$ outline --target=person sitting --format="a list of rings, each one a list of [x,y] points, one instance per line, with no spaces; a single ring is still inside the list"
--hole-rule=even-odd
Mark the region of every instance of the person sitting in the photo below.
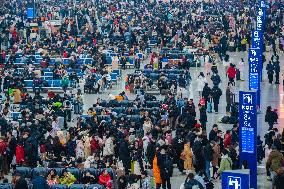
[[[77,180],[74,175],[73,175],[65,169],[62,171],[62,172],[61,176],[59,180],[60,180],[60,184],[64,184],[68,185],[68,187],[76,182]]]
[[[58,177],[57,173],[55,169],[51,169],[48,174],[47,179],[48,186],[49,185],[59,184],[59,175]]]
[[[110,175],[107,170],[104,170],[100,176],[99,177],[99,184],[104,186],[108,189],[111,189],[112,187],[112,180]]]
[[[97,183],[97,178],[93,175],[92,175],[88,170],[84,172],[82,177],[81,182],[83,184],[93,184]]]

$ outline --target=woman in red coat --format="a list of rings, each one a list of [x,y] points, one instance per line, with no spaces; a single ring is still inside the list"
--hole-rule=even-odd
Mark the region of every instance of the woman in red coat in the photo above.
[[[112,180],[110,175],[107,170],[104,170],[100,176],[99,177],[99,184],[105,186],[106,188],[107,189],[111,189],[112,187]]]
[[[23,164],[25,159],[24,152],[24,148],[22,144],[17,144],[16,149],[16,163],[17,165],[21,165]]]
[[[232,138],[230,130],[227,130],[225,135],[224,136],[223,145],[224,143],[224,148],[229,148],[231,145]]]
[[[236,76],[237,70],[235,69],[235,65],[231,64],[230,65],[230,66],[227,71],[228,76],[229,80],[229,84],[232,83],[230,84],[234,85],[234,80]]]

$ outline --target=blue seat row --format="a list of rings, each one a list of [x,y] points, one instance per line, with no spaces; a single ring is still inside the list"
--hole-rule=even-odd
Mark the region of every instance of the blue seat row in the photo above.
[[[46,87],[41,87],[44,88],[61,88],[61,80],[44,80],[46,81],[48,86]],[[33,88],[33,80],[24,80],[26,86],[25,88],[29,89]]]
[[[52,185],[51,184],[50,189],[105,189],[105,187],[101,185],[97,184],[83,185],[85,184],[72,184],[72,185],[68,187],[67,185],[55,184],[57,185]]]
[[[54,169],[59,177],[65,168],[52,168],[38,167],[34,168],[26,167],[16,167],[16,168],[15,172],[19,174],[23,177],[26,178],[30,178],[32,179],[39,175],[39,174],[44,175],[48,174],[48,172],[52,169]],[[97,177],[106,169],[112,178],[114,179],[116,175],[115,175],[114,171],[110,168],[100,169],[91,168],[87,169],[81,169],[83,170],[76,168],[67,168],[65,169],[76,177],[76,179],[80,180],[83,174],[84,173],[88,171],[89,172],[93,175]]]

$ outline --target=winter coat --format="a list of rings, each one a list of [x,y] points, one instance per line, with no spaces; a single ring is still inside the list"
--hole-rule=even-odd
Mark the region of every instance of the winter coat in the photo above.
[[[160,169],[160,173],[162,180],[166,180],[170,178],[172,175],[172,173],[168,164],[171,160],[170,161],[170,156],[166,154],[160,154],[162,155],[158,156],[158,165]]]
[[[204,150],[205,154],[204,152],[204,157],[206,161],[210,161],[210,163],[213,159],[213,150],[212,146],[208,143],[205,147]]]
[[[217,85],[218,86],[220,84],[221,80],[220,76],[217,74],[215,76],[215,74],[211,76],[211,78],[213,85]]]
[[[235,78],[236,76],[237,71],[236,70],[233,66],[230,66],[227,71],[228,77],[231,78]]]
[[[198,92],[202,92],[206,82],[206,78],[201,76],[198,76],[197,81],[197,85],[196,89]]]
[[[111,137],[110,137],[106,139],[104,148],[103,149],[103,155],[106,156],[114,155],[114,146],[113,141]]]
[[[75,176],[70,173],[69,174],[68,172],[69,176],[64,176],[59,179],[60,180],[60,184],[65,184],[69,186],[75,183],[77,179],[76,180]]]
[[[24,151],[24,147],[21,145],[17,145],[16,148],[16,163],[18,164],[22,164],[24,162],[25,158]]]
[[[72,140],[69,140],[67,143],[67,154],[73,157],[77,156],[76,155],[76,150],[75,152],[76,146],[76,141]]]
[[[84,145],[82,140],[77,140],[76,143],[76,150],[75,148],[76,152],[76,158],[80,158],[78,157],[84,158],[85,157],[84,154]]]
[[[14,89],[14,103],[16,104],[21,102],[21,91],[18,89]]]
[[[49,189],[49,186],[46,180],[46,179],[41,176],[40,176],[36,177],[36,178],[32,180],[32,189]]]
[[[232,138],[231,134],[225,134],[223,144],[224,142],[224,148],[229,148],[231,144]]]
[[[91,153],[98,152],[100,149],[99,141],[98,141],[94,138],[90,141]]]
[[[205,99],[209,99],[208,98],[211,93],[211,88],[208,86],[204,86],[202,93],[202,95]]]
[[[110,174],[104,175],[104,173],[102,173],[99,177],[99,183],[98,181],[99,184],[104,186],[108,188],[107,189],[113,188],[112,187],[112,183],[111,182],[112,180]]]
[[[160,169],[158,165],[158,160],[157,155],[156,155],[153,160],[153,172],[154,180],[156,184],[161,184],[162,182],[161,176],[160,173]]]
[[[125,161],[129,160],[130,162],[130,156],[129,145],[126,141],[122,141],[119,146],[119,157],[122,161],[125,160]]]
[[[266,167],[270,169],[271,171],[275,171],[276,172],[279,168],[284,166],[284,158],[282,153],[277,150],[272,150],[268,157],[266,164]]]
[[[217,144],[216,143],[213,147],[213,153],[212,166],[218,166],[218,164],[220,156],[220,146]]]
[[[233,163],[230,157],[227,156],[229,155],[223,155],[221,158],[220,166],[218,170],[218,174],[219,173],[221,174],[223,171],[228,170],[232,170],[232,167]]]
[[[85,136],[84,139],[84,151],[85,159],[91,155],[91,151],[90,138],[87,136]]]
[[[267,64],[266,68],[268,76],[269,75],[273,75],[274,73],[274,66],[271,64]]]
[[[219,104],[219,100],[222,95],[222,93],[221,89],[217,87],[213,87],[212,90],[212,96],[215,104],[215,102],[218,102]]]
[[[184,161],[184,169],[187,170],[194,170],[193,163],[193,154],[191,149],[189,145],[190,144],[185,144],[184,147],[182,154],[181,152],[181,157]]]

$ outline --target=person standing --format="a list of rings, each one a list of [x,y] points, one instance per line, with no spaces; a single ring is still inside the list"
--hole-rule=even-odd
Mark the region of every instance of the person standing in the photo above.
[[[218,108],[220,97],[222,96],[222,92],[220,88],[218,86],[214,86],[212,89],[212,94],[214,106],[214,110],[217,115],[218,112]]]
[[[159,149],[156,149],[156,153],[154,158],[153,161],[153,175],[156,187],[156,189],[159,189],[161,187],[162,181],[160,171],[160,169],[158,165],[158,153]]]
[[[232,170],[233,163],[231,159],[228,155],[228,151],[227,150],[223,150],[222,153],[222,155],[220,165],[218,171],[218,172],[220,175],[223,171],[228,170]]]
[[[199,94],[199,97],[201,97],[203,89],[205,85],[206,81],[206,79],[203,73],[204,72],[200,72],[199,76],[197,78],[197,88],[196,88]]]
[[[229,79],[229,83],[227,84],[232,84],[234,86],[235,85],[235,81],[234,81],[236,76],[237,70],[236,72],[235,65],[234,64],[230,64],[230,66],[227,71],[227,74]]]
[[[119,148],[119,159],[122,161],[123,165],[123,166],[125,170],[126,175],[130,174],[129,173],[129,171],[131,167],[130,157],[130,153],[128,141],[128,136],[125,136],[122,142],[120,143]]]
[[[180,158],[184,161],[184,168],[186,172],[187,175],[190,171],[194,170],[193,163],[193,155],[192,150],[190,146],[190,142],[186,142],[188,143],[184,144],[184,148]]]
[[[7,144],[4,140],[6,139],[4,137],[0,137],[0,168],[1,174],[0,176],[2,180],[4,178],[5,170],[6,165],[5,164],[5,160],[4,162],[5,158],[5,153],[7,149]]]
[[[160,152],[160,155],[158,155],[158,165],[160,169],[160,174],[162,181],[162,188],[165,189],[171,189],[171,185],[170,178],[172,177],[173,171],[173,165],[171,157],[166,152],[165,148],[162,148]]]
[[[275,122],[275,114],[272,110],[272,107],[270,106],[268,106],[266,111],[265,118],[265,122],[267,122],[269,126],[269,130],[273,129],[273,126]]]
[[[238,67],[239,65],[240,76],[240,80],[243,81],[244,81],[244,68],[245,64],[244,66],[245,63],[242,57],[241,60],[239,62]]]
[[[211,164],[213,159],[213,155],[214,151],[213,150],[214,142],[212,141],[208,143],[207,144],[204,149],[205,153],[204,152],[205,164],[205,170],[207,178],[210,178],[210,164]]]
[[[275,76],[275,84],[280,84],[279,81],[279,77],[280,69],[279,60],[276,58],[273,59],[273,64]]]
[[[231,107],[233,103],[233,95],[234,95],[232,91],[231,90],[230,84],[229,86],[228,84],[226,91],[226,105],[227,103],[226,107],[226,111],[228,115],[231,111]]]
[[[266,67],[268,78],[270,84],[272,84],[273,81],[274,67],[271,62],[270,60]]]

